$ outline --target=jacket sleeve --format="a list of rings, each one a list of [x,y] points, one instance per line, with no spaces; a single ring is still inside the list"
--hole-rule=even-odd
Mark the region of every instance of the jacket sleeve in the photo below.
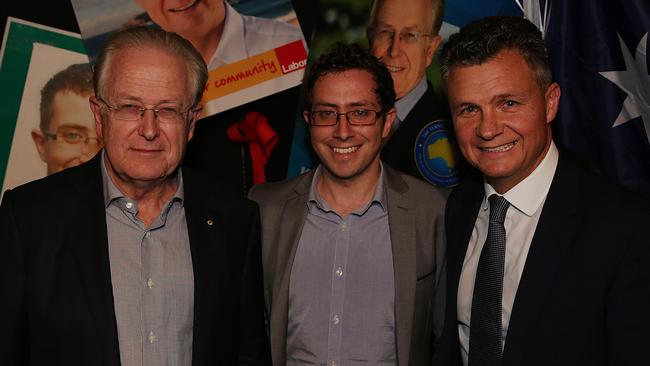
[[[260,222],[258,209],[256,204],[251,220],[242,274],[240,320],[240,338],[239,343],[241,347],[238,361],[239,365],[271,365],[270,346],[265,324],[262,263],[261,256]]]
[[[0,297],[0,313],[3,318],[0,322],[0,363],[7,366],[22,365],[28,364],[28,341],[26,298],[26,284],[25,267],[22,244],[20,240],[20,236],[16,221],[12,191],[7,190],[4,195],[0,209]]]

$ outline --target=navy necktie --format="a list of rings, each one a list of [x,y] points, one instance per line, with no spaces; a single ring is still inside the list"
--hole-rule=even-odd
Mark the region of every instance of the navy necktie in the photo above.
[[[502,357],[502,304],[503,282],[506,242],[506,231],[503,223],[509,204],[506,199],[493,193],[489,198],[490,209],[487,239],[483,248],[478,262],[471,309],[469,352],[469,366],[496,366],[501,365]]]

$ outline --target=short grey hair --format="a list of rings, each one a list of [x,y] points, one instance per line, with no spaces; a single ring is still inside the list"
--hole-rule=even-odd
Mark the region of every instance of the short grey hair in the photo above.
[[[106,75],[110,67],[114,55],[121,50],[130,49],[136,49],[144,47],[152,47],[182,59],[187,67],[188,78],[190,83],[189,90],[192,94],[192,106],[199,102],[203,94],[208,77],[207,66],[200,53],[193,47],[191,43],[178,35],[156,28],[141,26],[124,28],[111,35],[105,43],[99,53],[94,67],[93,84],[96,95],[102,97],[104,93]]]
[[[436,35],[438,34],[441,28],[444,16],[444,10],[445,0],[429,0],[430,2],[432,13],[432,17],[431,32]],[[368,26],[368,30],[370,30],[375,26],[377,9],[385,0],[373,0],[372,3],[370,13]],[[405,2],[404,6],[408,6],[408,2]]]

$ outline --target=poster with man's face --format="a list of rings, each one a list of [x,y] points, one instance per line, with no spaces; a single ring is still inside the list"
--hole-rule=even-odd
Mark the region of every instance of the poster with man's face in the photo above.
[[[125,27],[142,25],[158,27],[178,34],[189,41],[203,57],[210,72],[203,99],[203,116],[209,116],[301,84],[307,57],[306,44],[290,0],[271,1],[261,0],[117,0],[108,2],[97,0],[71,0],[88,54],[93,60],[108,36],[113,32]]]
[[[6,40],[2,50],[2,68],[0,72],[0,79],[4,85],[2,102],[2,120],[10,122],[3,125],[0,131],[2,153],[0,154],[2,185],[2,192],[22,184],[82,163],[92,158],[102,146],[96,135],[93,117],[87,100],[92,94],[92,72],[86,55],[80,52],[83,48],[79,35],[12,18],[7,21]]]

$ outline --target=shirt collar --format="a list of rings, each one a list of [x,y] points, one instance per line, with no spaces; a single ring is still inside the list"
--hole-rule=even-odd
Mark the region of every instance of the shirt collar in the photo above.
[[[209,70],[247,58],[249,56],[247,50],[245,39],[244,18],[226,1],[224,1],[225,9],[224,27],[217,49],[211,58],[209,64]]]
[[[543,203],[547,195],[555,173],[559,157],[558,149],[552,141],[549,149],[544,158],[531,174],[508,191],[503,195],[511,205],[528,216],[533,216]],[[486,182],[484,184],[485,192],[484,205],[488,205],[487,199],[491,194],[498,194],[491,185]]]
[[[385,191],[384,172],[383,163],[380,162],[380,174],[376,188],[372,198],[367,205],[352,213],[360,216],[362,215],[376,202],[382,210],[386,213],[386,200]],[[325,212],[332,212],[333,210],[329,204],[318,194],[317,183],[322,173],[322,164],[319,164],[313,176],[308,197],[308,205],[312,206],[314,205],[321,210]]]
[[[427,81],[426,77],[422,77],[420,81],[413,90],[412,90],[406,95],[395,102],[395,107],[397,111],[397,117],[403,121],[426,91],[427,87]]]
[[[109,176],[107,170],[105,163],[105,150],[102,148],[101,166],[104,200],[106,209],[115,200],[122,198],[130,199],[122,193]],[[184,198],[184,188],[181,168],[179,167],[175,178],[178,182],[178,187],[170,202],[175,201],[183,202]]]

